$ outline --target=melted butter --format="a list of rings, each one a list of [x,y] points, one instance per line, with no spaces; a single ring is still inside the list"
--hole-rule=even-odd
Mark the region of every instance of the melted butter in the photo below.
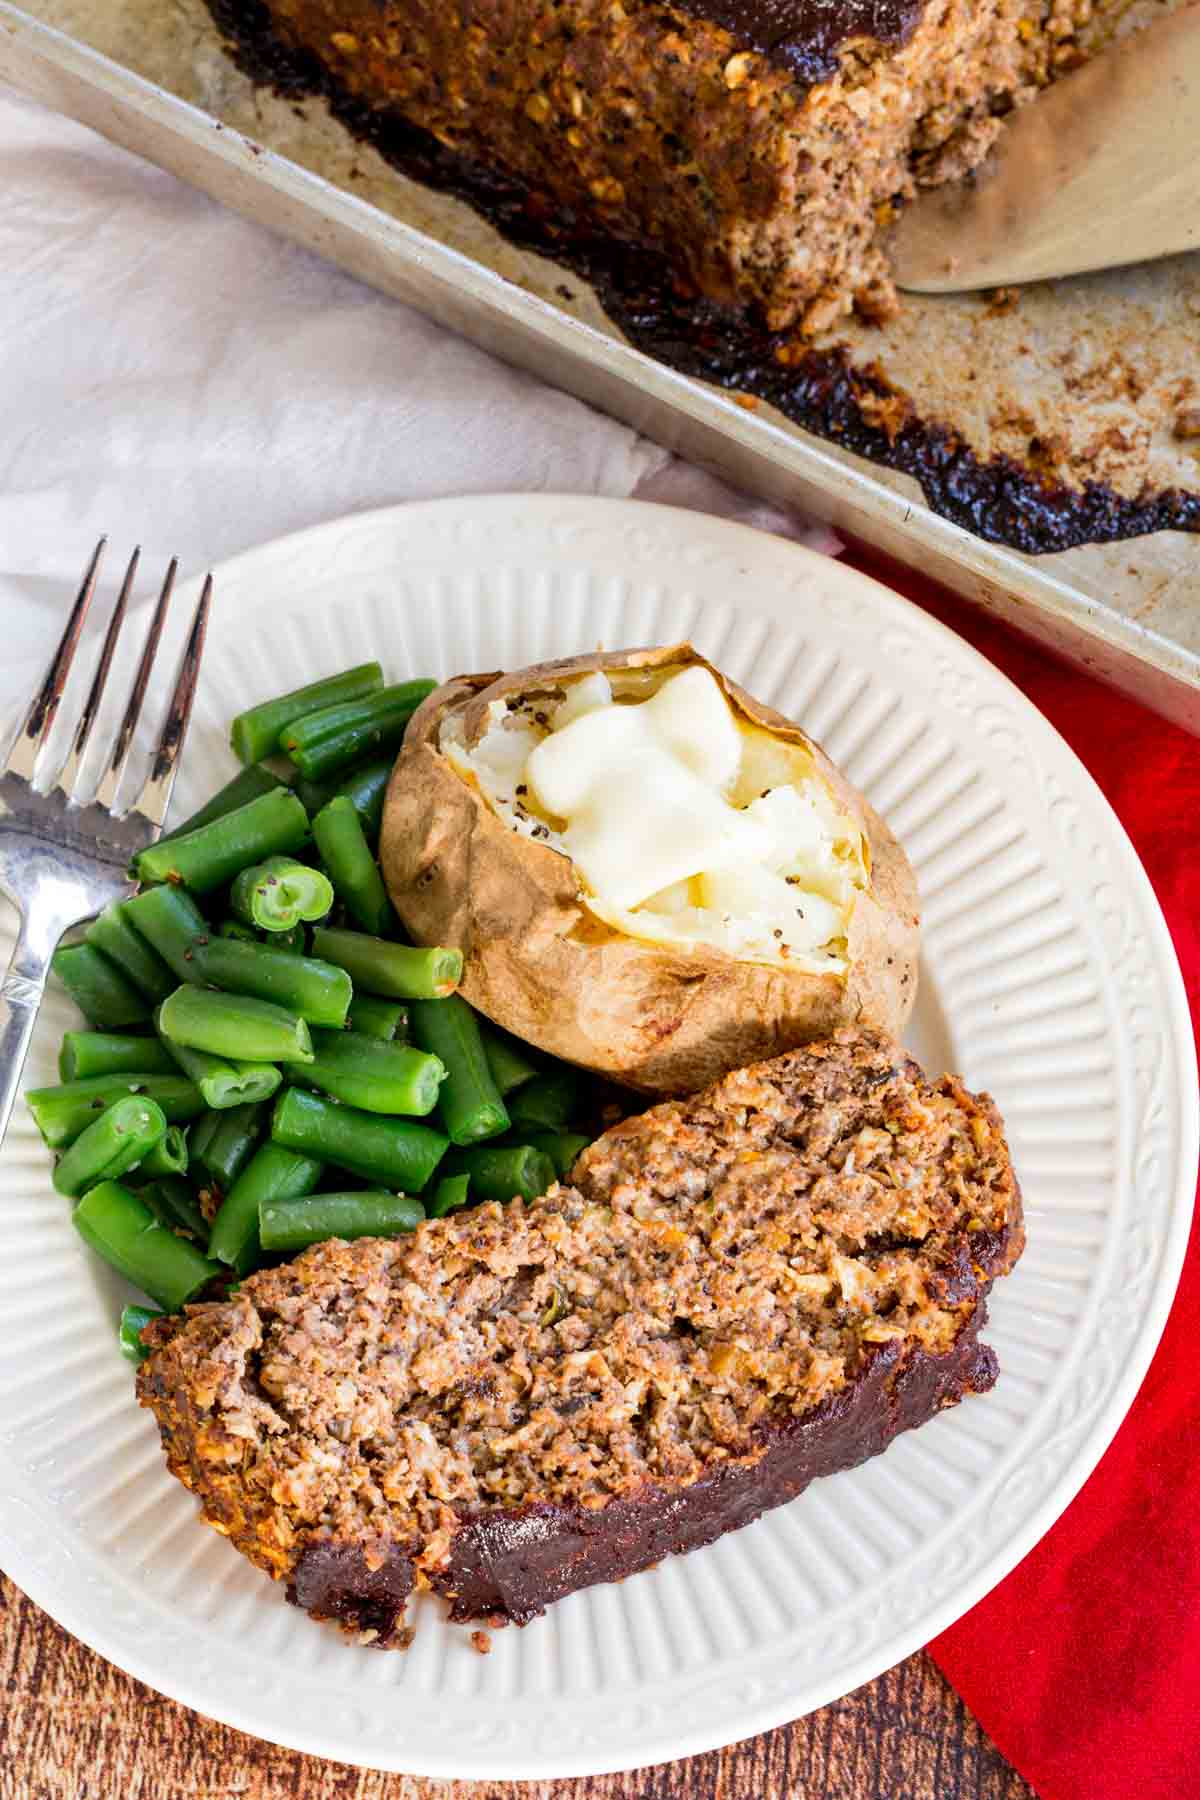
[[[868,885],[864,847],[857,823],[840,809],[805,750],[740,721],[709,671],[696,666],[663,675],[648,689],[644,671],[617,693],[600,671],[570,683],[559,706],[513,711],[496,702],[487,728],[471,750],[463,742],[461,718],[444,723],[439,745],[462,774],[470,776],[507,824],[572,858],[583,900],[598,917],[628,935],[680,949],[708,944],[737,958],[835,974],[845,969],[846,933],[856,894]]]

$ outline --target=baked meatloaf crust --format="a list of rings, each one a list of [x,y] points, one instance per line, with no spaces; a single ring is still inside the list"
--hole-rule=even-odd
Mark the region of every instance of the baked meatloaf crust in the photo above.
[[[885,318],[897,305],[880,236],[917,185],[952,180],[982,159],[1000,129],[999,114],[1034,91],[1061,8],[1081,0],[730,0],[265,0],[271,31],[281,46],[313,55],[336,88],[380,115],[400,116],[463,158],[505,172],[564,222],[587,219],[618,240],[663,250],[682,283],[714,303],[750,306],[772,330],[821,331],[855,305],[870,318]],[[210,0],[219,15],[257,12],[258,0]]]
[[[138,1396],[157,1416],[170,1468],[199,1497],[208,1520],[308,1610],[383,1648],[405,1643],[404,1602],[416,1584],[448,1596],[454,1618],[525,1621],[577,1587],[626,1575],[709,1541],[801,1492],[810,1481],[877,1455],[895,1435],[996,1380],[995,1356],[977,1341],[991,1280],[1010,1269],[1024,1245],[1019,1194],[995,1106],[950,1076],[929,1082],[902,1049],[878,1033],[845,1033],[724,1078],[705,1093],[625,1121],[586,1150],[565,1185],[531,1204],[491,1205],[423,1225],[411,1238],[326,1244],[246,1281],[235,1296],[148,1327]]]

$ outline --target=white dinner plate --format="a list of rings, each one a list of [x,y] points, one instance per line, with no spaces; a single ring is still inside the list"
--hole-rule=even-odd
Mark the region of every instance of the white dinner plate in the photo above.
[[[1073,753],[1012,685],[959,638],[881,585],[783,541],[688,512],[593,498],[460,499],[359,515],[262,547],[219,568],[210,640],[174,816],[188,812],[232,772],[227,722],[251,702],[372,656],[395,678],[514,666],[579,650],[689,639],[754,694],[801,722],[888,818],[918,870],[924,915],[921,993],[908,1041],[932,1071],[953,1067],[1000,1102],[1025,1196],[1029,1246],[1013,1276],[996,1284],[986,1336],[1000,1356],[999,1384],[714,1546],[623,1582],[577,1593],[525,1628],[498,1631],[485,1658],[425,1600],[411,1651],[389,1655],[354,1646],[285,1603],[284,1593],[200,1522],[194,1500],[165,1472],[153,1419],[134,1404],[130,1371],[113,1342],[123,1286],[80,1246],[27,1113],[19,1103],[0,1167],[0,1445],[0,1559],[21,1586],[68,1629],[124,1669],[191,1707],[265,1738],[343,1761],[452,1778],[536,1777],[616,1770],[699,1752],[789,1720],[877,1675],[949,1625],[1010,1570],[1066,1506],[1109,1443],[1147,1368],[1173,1296],[1187,1235],[1197,1170],[1197,1067],[1181,978],[1159,907],[1121,826]],[[26,1084],[50,1082],[70,1003],[49,995],[30,1056]]]

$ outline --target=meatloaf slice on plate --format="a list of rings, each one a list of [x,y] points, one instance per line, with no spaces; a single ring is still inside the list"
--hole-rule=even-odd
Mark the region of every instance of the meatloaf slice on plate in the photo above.
[[[664,1104],[605,1133],[578,1161],[572,1179],[531,1204],[488,1205],[423,1225],[412,1237],[328,1243],[246,1281],[236,1296],[152,1325],[138,1394],[157,1416],[171,1470],[200,1498],[207,1519],[312,1613],[383,1647],[405,1642],[404,1601],[415,1584],[450,1597],[453,1617],[528,1620],[561,1595],[705,1543],[799,1493],[814,1477],[847,1468],[884,1449],[893,1436],[996,1380],[995,1355],[978,1341],[988,1286],[1014,1263],[1024,1243],[1019,1196],[996,1107],[951,1076],[929,1082],[900,1046],[879,1034],[846,1033],[739,1072],[690,1100]]]
[[[871,318],[886,317],[897,305],[880,240],[895,207],[921,184],[951,180],[980,161],[1000,128],[999,114],[1044,79],[1063,25],[1087,0],[659,0],[208,0],[219,22],[237,36],[312,54],[334,91],[427,130],[452,152],[514,178],[569,234],[576,225],[664,251],[684,285],[710,300],[751,306],[772,329],[824,330],[855,303]]]

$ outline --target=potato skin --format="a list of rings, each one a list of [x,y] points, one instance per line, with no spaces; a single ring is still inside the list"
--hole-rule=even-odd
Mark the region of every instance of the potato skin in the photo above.
[[[919,923],[915,878],[903,850],[881,819],[804,732],[733,684],[688,644],[566,658],[514,672],[455,677],[430,695],[411,721],[385,797],[380,854],[384,877],[399,916],[416,942],[455,946],[464,953],[463,995],[486,1016],[545,1051],[651,1094],[681,1094],[699,1090],[723,1074],[850,1025],[873,1026],[899,1036],[916,999]],[[597,670],[683,668],[694,663],[711,670],[734,708],[749,721],[812,751],[817,767],[843,806],[865,829],[871,852],[871,885],[854,906],[849,935],[850,968],[845,975],[815,975],[737,960],[709,946],[683,950],[634,940],[606,926],[583,905],[569,857],[512,831],[437,749],[438,730],[447,712],[462,709],[468,743],[477,741],[493,700],[552,691],[560,682]]]

